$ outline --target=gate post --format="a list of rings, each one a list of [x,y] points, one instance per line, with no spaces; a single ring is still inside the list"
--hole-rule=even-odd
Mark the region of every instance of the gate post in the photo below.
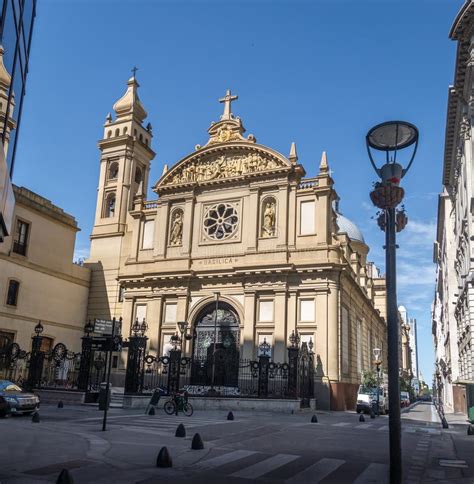
[[[44,354],[41,350],[41,346],[43,338],[41,334],[43,331],[43,327],[40,320],[34,329],[36,336],[32,336],[32,347],[26,387],[30,389],[41,386],[41,380],[43,369],[44,358]]]
[[[268,395],[268,385],[270,356],[270,345],[266,341],[265,337],[264,340],[258,347],[259,351],[259,358],[258,362],[259,366],[258,381],[258,398],[266,398]]]
[[[145,320],[140,324],[137,319],[132,327],[133,336],[129,337],[127,364],[125,382],[125,393],[133,393],[131,394],[141,393],[143,389],[144,377],[145,354],[148,339],[145,334],[148,327]]]
[[[300,337],[297,331],[293,331],[289,338],[290,344],[288,348],[288,362],[289,366],[288,375],[288,394],[295,399],[298,395],[297,386],[298,388],[298,373],[299,347]]]
[[[81,352],[79,373],[78,378],[78,390],[86,392],[88,391],[90,374],[92,358],[92,339],[89,334],[93,331],[93,326],[90,320],[84,327],[85,336],[82,337],[82,345]]]

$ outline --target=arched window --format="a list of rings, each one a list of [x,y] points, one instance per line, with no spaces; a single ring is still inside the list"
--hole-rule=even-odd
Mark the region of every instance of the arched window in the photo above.
[[[119,136],[120,132],[121,131],[117,128],[115,131],[115,136]]]
[[[138,130],[134,129],[134,134],[135,138],[137,135],[137,131]]]
[[[110,129],[107,134],[107,138],[111,138],[112,134],[112,132]]]
[[[143,142],[143,137],[142,133],[140,133],[139,138],[140,141]]]
[[[146,137],[145,142],[146,146],[148,146],[148,140]]]
[[[135,175],[134,179],[135,183],[140,184],[142,180],[142,172],[140,168],[138,166],[135,171]]]
[[[124,135],[127,134],[128,130],[127,126],[126,128],[125,126],[123,132]]]
[[[115,213],[115,208],[116,198],[115,193],[109,193],[106,198],[105,209],[105,216],[106,218],[110,218],[114,217]]]
[[[108,179],[110,180],[114,180],[117,179],[118,176],[119,166],[117,162],[114,162],[110,164],[109,171]]]

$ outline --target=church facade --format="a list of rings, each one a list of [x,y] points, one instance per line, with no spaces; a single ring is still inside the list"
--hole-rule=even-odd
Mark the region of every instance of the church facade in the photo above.
[[[372,368],[372,349],[378,347],[386,354],[385,281],[367,260],[368,248],[358,228],[336,210],[338,200],[325,152],[322,156],[317,177],[307,179],[293,143],[288,157],[259,143],[253,135],[246,136],[242,120],[232,114],[231,103],[238,98],[229,92],[221,100],[225,108],[218,122],[212,123],[208,130],[208,141],[170,168],[165,166],[162,176],[153,186],[153,198],[147,198],[150,166],[155,154],[152,148],[152,126],[143,124],[147,114],[139,98],[136,77],[128,81],[126,94],[114,104],[115,118],[108,114],[99,146],[101,155],[97,205],[89,259],[86,264],[92,271],[88,308],[89,318],[123,318],[122,335],[129,336],[133,321],[145,319],[148,325],[149,353],[157,355],[165,354],[180,321],[187,321],[190,337],[183,342],[185,355],[199,359],[216,340],[221,347],[243,359],[256,358],[264,341],[270,345],[271,358],[277,362],[286,362],[289,335],[297,331],[302,342],[311,343],[315,357],[315,392],[319,407],[337,409],[354,408],[358,385],[364,371]],[[118,363],[115,373],[125,372],[123,361]],[[217,321],[217,334],[209,323]]]

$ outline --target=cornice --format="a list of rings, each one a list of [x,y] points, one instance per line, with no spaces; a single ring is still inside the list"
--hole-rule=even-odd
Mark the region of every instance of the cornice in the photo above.
[[[88,272],[89,276],[87,280],[82,279],[59,272],[31,262],[26,259],[22,258],[13,258],[12,256],[0,252],[0,259],[11,263],[12,264],[21,266],[33,271],[39,272],[44,274],[86,287],[88,288],[90,285],[90,270],[86,267],[82,267],[83,270]],[[70,265],[73,265],[72,261]]]

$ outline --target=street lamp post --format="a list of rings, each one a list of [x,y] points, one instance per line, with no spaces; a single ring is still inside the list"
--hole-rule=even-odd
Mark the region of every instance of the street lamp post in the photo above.
[[[381,354],[381,349],[379,348],[374,348],[373,351],[374,359],[374,363],[376,367],[377,377],[377,416],[381,415],[380,414],[380,405],[379,407],[380,401],[380,366],[382,362],[380,358]]]
[[[390,445],[390,484],[398,484],[402,482],[401,427],[400,410],[399,359],[398,350],[399,336],[398,313],[396,287],[396,232],[401,231],[408,221],[404,211],[395,209],[404,198],[404,189],[398,185],[409,169],[414,159],[417,149],[419,136],[418,129],[410,123],[399,121],[391,121],[374,126],[366,136],[367,151],[372,165],[380,180],[374,184],[374,190],[369,194],[373,204],[381,210],[378,219],[379,226],[385,233],[387,305],[387,318],[388,332],[387,336],[388,350],[389,437]],[[407,167],[403,168],[397,161],[398,151],[414,145],[413,151]],[[380,169],[376,166],[370,149],[385,152],[385,163]]]

